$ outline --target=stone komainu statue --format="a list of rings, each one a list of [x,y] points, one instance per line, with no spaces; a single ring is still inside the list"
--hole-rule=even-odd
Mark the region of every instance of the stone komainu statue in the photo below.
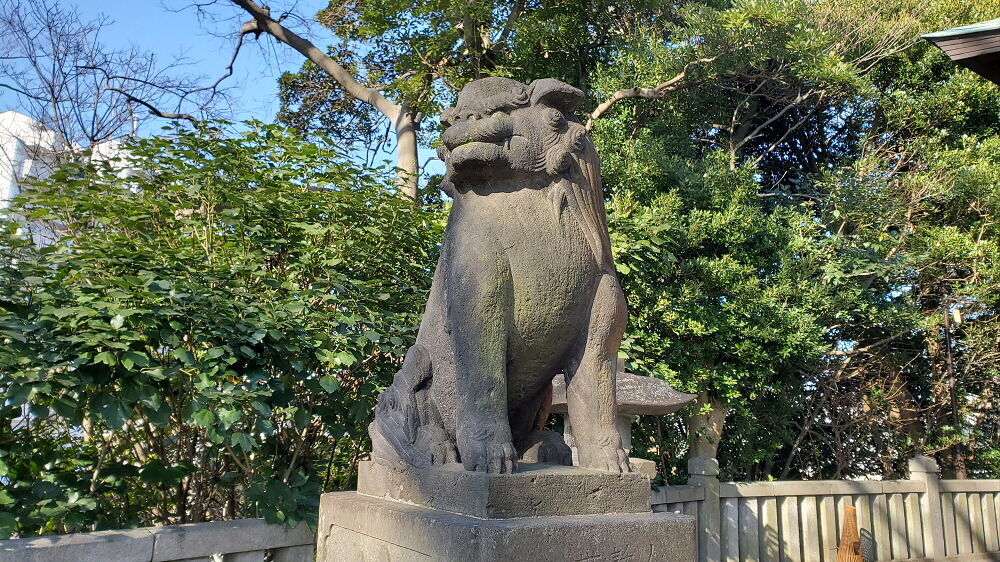
[[[630,468],[616,428],[615,368],[628,312],[611,257],[598,156],[585,128],[573,114],[583,100],[583,92],[555,79],[542,79],[526,85],[514,80],[494,77],[474,81],[461,91],[456,107],[444,112],[441,156],[448,166],[443,188],[454,200],[427,307],[418,334],[391,386],[379,398],[374,422],[370,426],[374,460],[385,464],[427,466],[460,461],[466,469],[495,473],[516,471],[518,459],[571,465],[570,451],[559,434],[542,429],[551,397],[551,381],[560,371],[566,374],[568,410],[582,467],[625,472]]]

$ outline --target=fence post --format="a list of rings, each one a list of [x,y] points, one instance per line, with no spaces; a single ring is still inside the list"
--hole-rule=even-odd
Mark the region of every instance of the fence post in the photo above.
[[[920,503],[924,536],[925,558],[943,560],[945,556],[944,534],[938,467],[937,463],[930,457],[920,455],[909,460],[908,465],[911,480],[924,482],[925,490],[920,496]]]
[[[721,558],[721,515],[720,484],[718,479],[719,467],[717,459],[706,456],[698,456],[688,460],[689,485],[702,487],[704,491],[704,500],[698,508],[698,544],[699,562],[719,562]]]

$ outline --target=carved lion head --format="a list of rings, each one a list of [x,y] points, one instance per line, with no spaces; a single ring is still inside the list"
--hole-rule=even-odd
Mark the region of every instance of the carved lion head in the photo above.
[[[447,191],[455,189],[461,192],[486,180],[527,179],[543,175],[553,178],[567,172],[574,154],[580,155],[589,141],[586,129],[572,113],[583,103],[584,95],[580,90],[555,79],[539,79],[528,85],[508,78],[490,77],[471,82],[460,92],[456,106],[443,112],[440,120],[447,126],[441,137],[442,146],[437,151],[448,167],[443,188]]]

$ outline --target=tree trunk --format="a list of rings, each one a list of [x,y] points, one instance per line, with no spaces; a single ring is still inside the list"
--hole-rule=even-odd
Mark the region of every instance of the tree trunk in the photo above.
[[[957,389],[957,379],[954,361],[952,353],[952,341],[951,312],[947,295],[944,295],[944,339],[946,355],[946,365],[948,377],[949,396],[952,413],[952,421],[957,431],[962,432],[962,421],[960,413]],[[964,480],[969,478],[965,457],[965,446],[964,438],[956,442],[952,447],[951,455],[956,479]]]
[[[417,146],[417,125],[414,114],[405,106],[403,106],[394,124],[397,138],[397,163],[399,183],[401,192],[412,200],[417,202],[418,192],[419,168]]]
[[[721,439],[725,420],[729,410],[727,406],[713,397],[707,392],[700,392],[695,403],[700,413],[706,405],[710,406],[710,411],[689,416],[688,420],[689,432],[689,458],[700,456],[706,456],[716,458],[719,443]]]
[[[345,68],[311,42],[283,26],[281,22],[272,18],[269,7],[258,4],[253,0],[230,0],[254,18],[242,25],[241,33],[258,35],[264,33],[289,46],[317,65],[337,82],[347,94],[370,105],[385,116],[393,123],[397,137],[398,162],[401,192],[415,201],[417,193],[418,173],[418,166],[415,116],[405,104],[401,105],[392,102],[376,89],[363,85]]]

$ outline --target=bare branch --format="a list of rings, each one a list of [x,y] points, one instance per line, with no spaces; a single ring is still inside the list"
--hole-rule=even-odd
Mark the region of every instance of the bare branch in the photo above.
[[[122,95],[131,101],[139,104],[145,107],[154,115],[158,117],[170,119],[181,119],[196,122],[196,118],[188,114],[180,113],[171,113],[162,111],[151,104],[130,94],[122,89],[113,87],[107,87],[106,90],[118,93]]]
[[[783,116],[786,113],[792,109],[799,106],[802,102],[811,97],[815,90],[810,90],[803,94],[800,91],[793,100],[777,113],[766,120],[758,126],[749,134],[745,136],[736,143],[733,148],[733,153],[751,140],[755,138],[767,127]]]
[[[154,115],[158,117],[170,119],[183,119],[193,122],[197,122],[196,118],[188,114],[166,112],[161,110],[149,102],[136,96],[121,88],[111,86],[111,79],[131,80],[145,84],[149,84],[145,80],[115,75],[110,75],[105,69],[98,67],[86,66],[82,68],[98,71],[105,76],[104,90],[114,92],[123,96],[132,102],[137,103],[145,107]]]
[[[875,348],[891,342],[912,332],[908,330],[893,335],[866,346],[849,350],[833,350],[827,353],[827,355],[834,356],[848,356],[857,355],[868,352]]]
[[[12,85],[5,83],[0,82],[0,88],[2,88],[10,90],[36,101],[40,101],[44,102],[47,101],[45,97],[38,95],[30,93],[24,90]]]
[[[159,65],[155,54],[134,48],[114,49],[103,45],[101,34],[110,21],[105,17],[84,20],[79,11],[57,0],[7,0],[0,3],[0,26],[4,55],[0,63],[0,88],[10,91],[17,99],[17,109],[35,120],[55,135],[56,159],[73,158],[80,150],[133,132],[137,124],[150,118],[139,107],[149,108],[151,117],[192,120],[190,106],[205,112],[217,94],[225,95],[219,87],[221,80],[205,88],[199,88],[196,79],[172,76],[175,65]],[[174,113],[163,109],[176,103]]]

